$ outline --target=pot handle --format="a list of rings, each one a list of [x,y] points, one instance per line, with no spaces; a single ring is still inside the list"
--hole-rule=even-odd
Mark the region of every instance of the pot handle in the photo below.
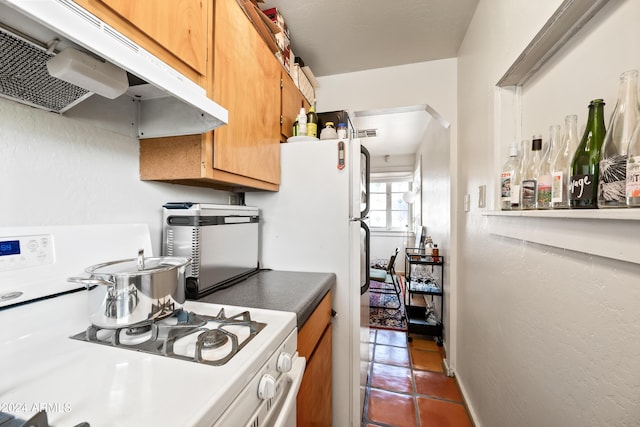
[[[144,258],[144,251],[143,249],[139,249],[138,251],[137,264],[137,269],[138,271],[142,271],[145,269]]]
[[[78,277],[70,277],[66,280],[69,282],[75,282],[84,284],[87,288],[98,285],[103,285],[110,286],[114,285],[114,283],[106,280]]]

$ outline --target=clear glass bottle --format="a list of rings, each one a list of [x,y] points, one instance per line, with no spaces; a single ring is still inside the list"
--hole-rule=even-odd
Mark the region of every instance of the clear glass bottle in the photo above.
[[[552,125],[549,129],[550,136],[549,141],[546,145],[546,149],[542,158],[538,166],[536,201],[536,209],[551,209],[552,185],[552,161],[557,148],[557,142],[560,131],[560,125]]]
[[[516,143],[514,140],[509,147],[509,157],[503,166],[500,180],[501,190],[500,188],[501,196],[501,210],[511,210],[512,177],[519,164],[518,157],[518,148]]]
[[[588,119],[584,134],[576,151],[573,157],[571,165],[570,196],[570,208],[597,208],[597,195],[601,149],[605,136],[604,113],[604,108],[605,102],[601,99],[595,99],[590,102]]]
[[[565,209],[569,208],[569,200],[568,195],[571,161],[574,153],[579,143],[577,131],[577,115],[569,115],[565,117],[565,125],[563,137],[552,164],[552,200],[551,204],[553,209]]]
[[[514,170],[511,180],[511,210],[521,210],[521,185],[527,163],[528,163],[530,142],[524,139],[521,143],[520,159],[517,166]]]
[[[640,207],[640,123],[638,123],[631,139],[628,149],[628,158],[626,170],[626,199],[627,207],[632,207],[636,208]]]
[[[541,136],[534,136],[531,143],[531,152],[523,177],[521,187],[521,208],[526,210],[529,209],[535,209],[537,197],[536,193],[537,189],[537,184],[538,166],[541,160],[542,156],[541,152],[542,148],[542,140]]]
[[[600,163],[598,194],[598,208],[613,208],[626,207],[626,172],[628,148],[634,130],[640,118],[640,105],[638,101],[638,70],[629,70],[620,75],[617,103],[612,114],[602,147]]]

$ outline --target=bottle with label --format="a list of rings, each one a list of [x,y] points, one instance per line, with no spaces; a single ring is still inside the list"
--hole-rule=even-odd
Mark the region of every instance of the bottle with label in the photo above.
[[[627,152],[632,135],[636,125],[640,119],[640,106],[637,92],[638,70],[629,70],[620,75],[617,103],[612,114],[602,147],[599,171],[598,200],[598,208],[613,208],[626,207],[626,178]]]
[[[541,160],[542,156],[541,152],[542,148],[542,136],[534,136],[532,140],[530,157],[523,176],[521,187],[521,191],[522,195],[521,199],[522,209],[535,209],[536,205],[537,197],[536,193],[537,189],[537,184],[538,166]]]
[[[318,134],[318,119],[317,115],[315,111],[315,106],[311,106],[307,115],[307,125],[306,123],[307,131],[307,136],[317,138]]]
[[[604,113],[604,108],[605,102],[601,99],[595,99],[590,102],[589,107],[589,114],[584,134],[576,151],[573,157],[571,167],[571,175],[569,188],[570,208],[597,208],[597,195],[601,149],[605,136]]]
[[[298,135],[301,136],[306,136],[307,134],[307,116],[304,107],[301,107],[299,112],[298,119]]]
[[[509,157],[503,166],[500,180],[501,190],[501,210],[511,210],[511,206],[512,178],[519,165],[518,158],[518,148],[515,141],[511,143],[509,150]]]
[[[632,207],[636,208],[640,207],[640,122],[636,127],[631,139],[628,149],[628,157],[626,169],[626,199],[627,207]]]
[[[557,142],[560,132],[560,125],[552,125],[550,128],[550,138],[543,156],[538,166],[537,187],[537,192],[536,209],[551,209],[552,185],[552,160],[557,147]]]
[[[521,188],[522,178],[524,175],[529,156],[529,148],[530,144],[528,140],[523,140],[521,143],[521,153],[518,165],[514,170],[514,173],[511,178],[511,210],[517,210],[521,209]]]
[[[337,135],[338,139],[347,139],[347,131],[346,124],[344,123],[338,123],[337,131]]]
[[[552,209],[565,209],[569,208],[569,200],[568,193],[571,163],[573,155],[578,145],[579,141],[577,134],[577,115],[569,115],[565,117],[565,126],[563,138],[552,165]]]

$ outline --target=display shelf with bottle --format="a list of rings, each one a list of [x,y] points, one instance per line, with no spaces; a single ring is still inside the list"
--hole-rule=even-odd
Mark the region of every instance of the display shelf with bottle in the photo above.
[[[569,202],[568,193],[570,172],[571,160],[579,142],[577,134],[577,115],[569,115],[565,117],[565,127],[561,143],[558,149],[552,164],[552,198],[551,205],[553,209],[569,209]]]
[[[573,157],[571,167],[571,175],[569,187],[570,198],[570,207],[573,209],[582,209],[597,208],[597,195],[601,149],[605,136],[604,113],[604,108],[605,102],[601,99],[595,99],[590,102],[589,107],[589,113],[585,131],[578,147]]]
[[[440,255],[438,250],[437,254],[433,253],[437,246],[433,245],[422,248],[406,248],[405,259],[406,299],[406,312],[408,339],[412,341],[411,334],[413,333],[432,336],[436,338],[438,345],[442,345],[443,329],[444,297],[443,287],[444,283],[444,257]]]
[[[638,4],[634,2],[614,2],[589,0],[563,2],[511,64],[506,64],[504,76],[496,82],[492,133],[494,141],[492,179],[498,189],[501,167],[505,160],[511,141],[540,130],[565,117],[565,127],[561,147],[555,157],[563,166],[554,166],[555,181],[567,179],[570,164],[586,123],[586,105],[592,98],[603,98],[611,107],[615,103],[618,78],[623,71],[639,67],[640,51],[632,48],[631,39],[636,40],[640,27],[634,25],[631,16],[637,16]],[[568,182],[555,191],[552,185],[552,209],[540,210],[501,210],[501,195],[496,191],[487,209],[479,212],[483,217],[483,224],[491,238],[507,242],[514,240],[539,245],[552,256],[567,257],[596,256],[640,265],[640,254],[637,250],[637,236],[640,231],[640,209],[569,209],[566,194]],[[628,175],[630,169],[637,168],[635,173],[637,200],[640,208],[640,130],[638,130],[635,151],[639,157],[637,164],[633,159],[632,140],[629,146]],[[566,126],[568,115],[576,115],[570,126]],[[612,109],[607,106],[605,120],[609,121]],[[621,37],[620,28],[631,31]],[[567,144],[569,128],[572,141]],[[585,63],[584,57],[594,59]]]
[[[528,161],[529,145],[529,141],[524,139],[521,143],[520,159],[517,166],[514,170],[514,172],[511,178],[511,210],[521,210],[521,189],[522,179]]]
[[[601,152],[599,175],[598,198],[597,202],[598,208],[612,208],[627,207],[626,194],[626,180],[627,176],[626,169],[628,157],[628,150],[634,130],[640,119],[640,105],[638,101],[638,70],[629,70],[620,75],[617,101],[606,132]]]
[[[551,209],[552,189],[552,163],[557,147],[557,143],[560,132],[560,125],[551,125],[549,131],[549,141],[546,145],[543,156],[538,166],[537,186],[536,197],[536,209]]]
[[[509,157],[503,166],[501,174],[500,183],[501,205],[501,210],[512,210],[512,198],[513,184],[512,180],[519,165],[517,142],[513,141],[510,146],[509,153]]]
[[[538,167],[542,158],[541,150],[542,150],[542,136],[534,136],[532,140],[530,156],[526,165],[522,179],[521,188],[521,210],[536,209],[537,191],[537,185]]]

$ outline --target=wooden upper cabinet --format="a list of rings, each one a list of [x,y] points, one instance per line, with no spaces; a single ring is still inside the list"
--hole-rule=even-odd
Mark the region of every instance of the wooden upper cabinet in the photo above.
[[[213,137],[213,168],[275,184],[280,183],[280,83],[281,67],[274,55],[268,48],[235,0],[215,1],[215,14],[212,99],[230,111],[228,124],[215,130]]]
[[[217,0],[212,5],[212,26],[214,30],[209,47],[210,62],[206,87],[208,95],[229,111],[228,124],[203,135],[191,135],[179,137],[140,140],[140,179],[164,181],[238,191],[254,189],[277,191],[280,183],[280,123],[281,95],[280,82],[282,67],[235,0]]]
[[[281,129],[282,141],[285,142],[287,138],[293,136],[293,126],[301,107],[305,107],[305,111],[309,111],[310,105],[296,86],[291,78],[285,70],[282,70],[282,95],[281,99],[282,103],[281,107],[282,121]]]
[[[212,0],[74,0],[80,5],[153,54],[198,84],[205,86],[208,67],[208,43],[211,37],[212,15]]]

